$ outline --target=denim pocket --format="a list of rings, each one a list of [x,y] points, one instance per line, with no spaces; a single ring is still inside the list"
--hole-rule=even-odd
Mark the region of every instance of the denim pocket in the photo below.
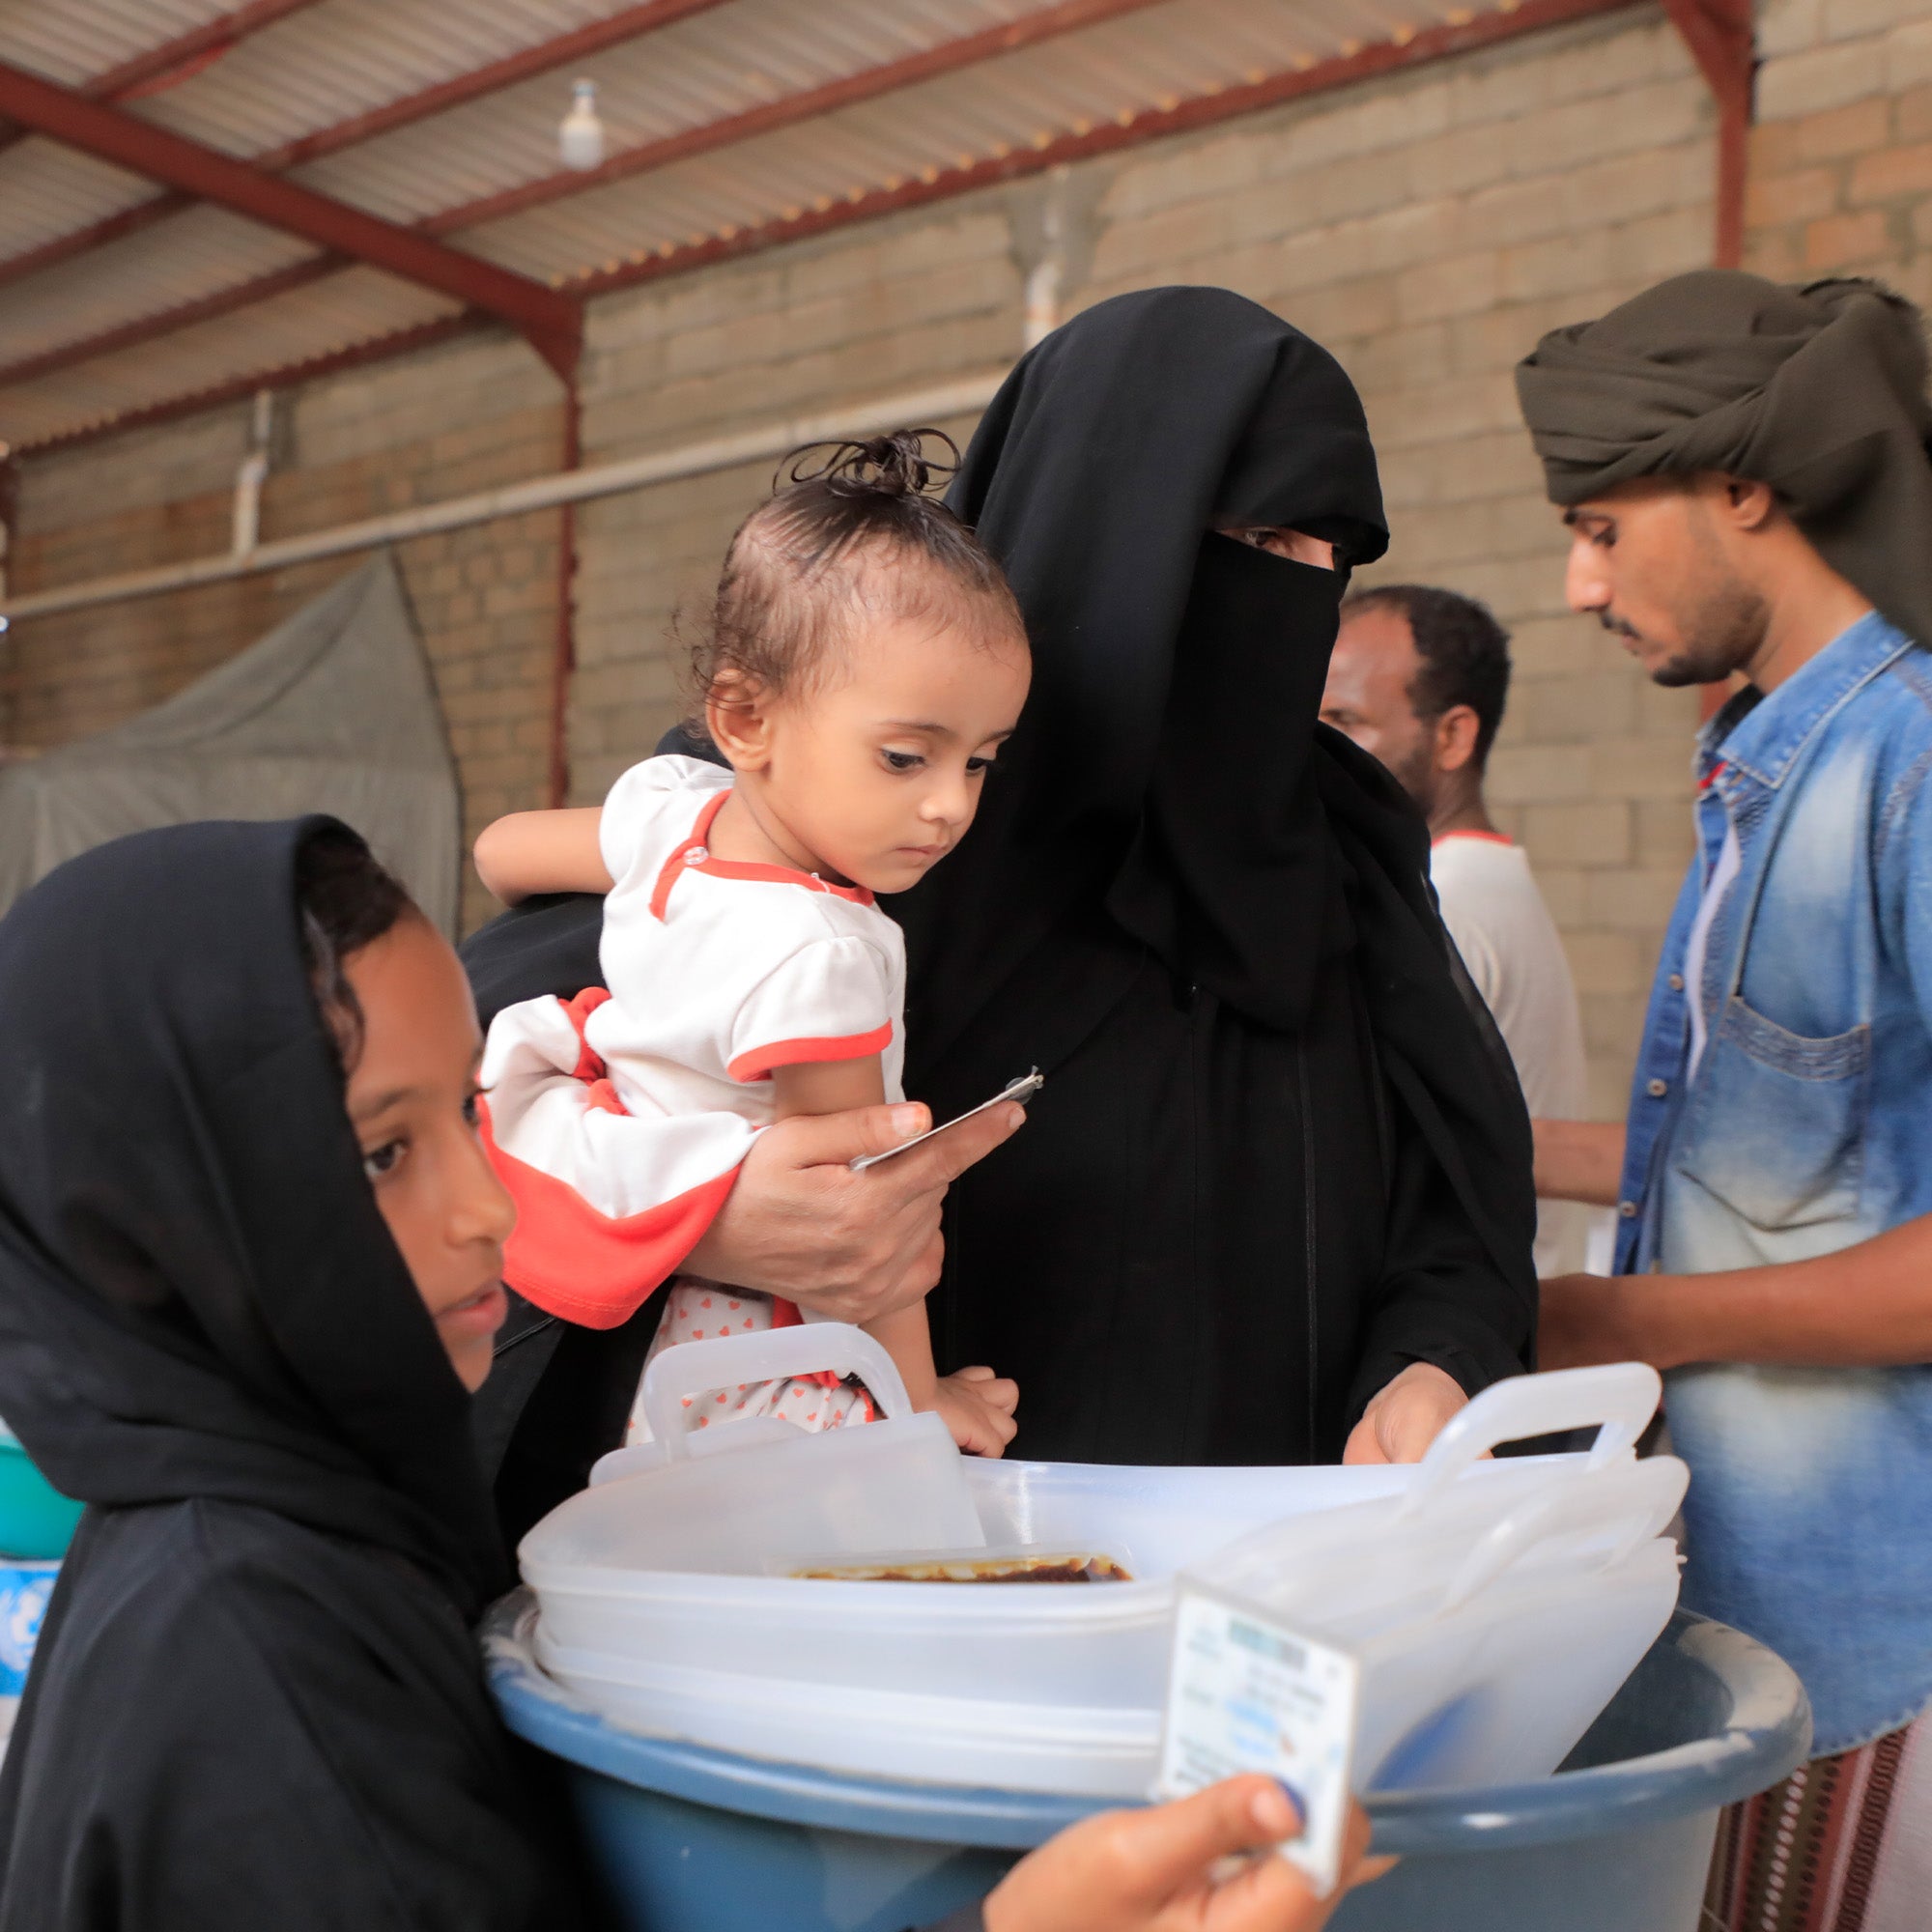
[[[1864,1025],[1827,1039],[1790,1034],[1733,996],[1707,1051],[1673,1166],[1748,1222],[1765,1231],[1786,1230],[1851,1217],[1858,1210],[1870,1078],[1870,1029]]]

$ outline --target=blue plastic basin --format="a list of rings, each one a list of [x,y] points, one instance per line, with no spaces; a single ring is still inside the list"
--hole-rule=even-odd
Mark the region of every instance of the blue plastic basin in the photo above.
[[[1795,1674],[1772,1652],[1731,1629],[1680,1612],[1555,1778],[1473,1791],[1384,1793],[1370,1801],[1377,1849],[1404,1857],[1397,1871],[1344,1902],[1331,1932],[1694,1932],[1719,1808],[1773,1784],[1803,1759],[1810,1742],[1810,1711]],[[605,1723],[539,1672],[511,1636],[523,1592],[491,1613],[491,1682],[509,1728],[569,1763],[571,1787],[590,1848],[627,1932],[894,1932],[936,1919],[988,1889],[1020,1853],[1100,1806],[1095,1802],[862,1779],[637,1736]]]

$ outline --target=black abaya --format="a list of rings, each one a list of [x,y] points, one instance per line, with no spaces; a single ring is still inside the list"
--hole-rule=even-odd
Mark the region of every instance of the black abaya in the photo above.
[[[0,1147],[0,1410],[57,1487],[89,1504],[56,1587],[0,1782],[0,1932],[479,1932],[582,1924],[547,1796],[494,1716],[468,1624],[505,1571],[469,1433],[469,1406],[369,1189],[299,950],[293,862],[305,824],[187,826],[116,841],[54,872],[0,921],[0,1086],[18,1112]]]
[[[1335,1458],[1368,1400],[1408,1362],[1438,1365],[1470,1393],[1528,1365],[1535,1313],[1528,1120],[1492,1022],[1466,990],[1427,886],[1427,832],[1391,779],[1317,720],[1347,570],[1386,548],[1375,461],[1358,397],[1331,355],[1262,307],[1224,291],[1178,288],[1122,297],[1084,312],[1021,360],[981,421],[949,499],[1003,561],[1029,622],[1036,676],[1026,714],[961,851],[892,907],[908,933],[907,1087],[945,1116],[1034,1062],[1051,1076],[1027,1129],[955,1182],[947,1202],[947,1273],[929,1304],[940,1362],[987,1361],[1021,1383],[1019,1454],[1076,1460],[1269,1463]],[[1334,542],[1336,571],[1288,561],[1214,531],[1286,526]]]

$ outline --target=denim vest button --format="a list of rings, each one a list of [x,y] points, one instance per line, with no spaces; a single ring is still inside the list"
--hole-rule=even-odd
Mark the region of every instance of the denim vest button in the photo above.
[[[1680,992],[1684,990],[1686,982],[1682,974],[1673,972],[1669,977],[1667,982],[1671,991]]]
[[[1647,1084],[1647,1092],[1652,1098],[1662,1098],[1668,1093],[1668,1083],[1661,1077],[1653,1077]]]
[[[1618,1205],[1618,1214],[1625,1219],[1634,1218],[1638,1210],[1636,1203],[1629,1200],[1623,1200]]]

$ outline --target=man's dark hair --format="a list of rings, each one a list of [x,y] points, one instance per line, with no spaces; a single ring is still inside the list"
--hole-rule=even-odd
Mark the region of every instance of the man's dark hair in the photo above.
[[[1342,619],[1373,610],[1398,611],[1408,621],[1420,664],[1407,692],[1416,717],[1430,723],[1457,705],[1466,705],[1475,712],[1479,727],[1473,761],[1479,773],[1483,769],[1505,711],[1511,673],[1509,636],[1485,604],[1447,589],[1414,584],[1381,585],[1350,595],[1342,606]]]

